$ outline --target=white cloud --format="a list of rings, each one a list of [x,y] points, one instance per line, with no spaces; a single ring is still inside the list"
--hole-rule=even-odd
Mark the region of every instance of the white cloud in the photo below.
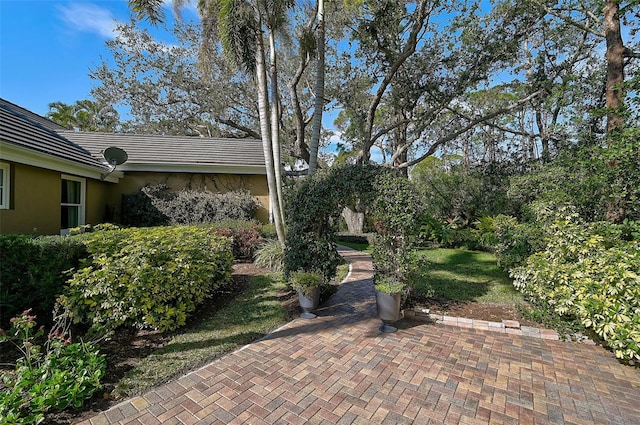
[[[61,14],[61,18],[72,30],[94,33],[106,38],[113,39],[116,35],[115,29],[116,25],[115,18],[111,12],[94,4],[88,3],[71,3],[67,6],[59,6],[58,8]]]

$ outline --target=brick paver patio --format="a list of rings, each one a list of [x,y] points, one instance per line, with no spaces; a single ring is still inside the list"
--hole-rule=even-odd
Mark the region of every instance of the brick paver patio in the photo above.
[[[484,322],[477,326],[405,322],[396,333],[384,334],[379,331],[381,322],[377,320],[370,257],[356,251],[342,251],[352,265],[351,275],[327,305],[315,312],[320,316],[314,320],[297,319],[263,339],[168,384],[126,401],[84,422],[88,424],[358,424],[640,424],[640,371],[618,363],[611,353],[599,347],[545,339],[540,332],[526,331],[527,336],[497,331]]]

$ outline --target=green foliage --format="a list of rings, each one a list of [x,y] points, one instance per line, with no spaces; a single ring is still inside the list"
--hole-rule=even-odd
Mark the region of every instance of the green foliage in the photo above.
[[[377,273],[391,276],[404,283],[409,276],[410,262],[406,258],[418,235],[422,202],[416,190],[408,180],[395,170],[368,164],[342,165],[325,169],[302,181],[295,188],[287,206],[289,226],[285,251],[285,274],[297,271],[318,272],[328,281],[335,275],[340,258],[336,251],[335,234],[338,229],[339,217],[343,206],[359,203],[366,206],[378,233],[374,239],[374,261]]]
[[[187,225],[219,222],[225,220],[251,220],[259,206],[257,200],[246,191],[233,191],[222,194],[207,191],[183,190],[171,192],[166,185],[144,186],[138,193],[123,197],[123,222],[128,225],[141,226],[153,226],[171,224],[182,224]]]
[[[620,223],[625,219],[640,220],[640,146],[638,142],[640,135],[640,128],[629,128],[611,136],[606,147],[599,146],[586,142],[572,149],[564,149],[553,163],[537,166],[529,173],[520,177],[513,178],[508,193],[513,202],[522,205],[530,204],[535,201],[556,204],[573,204],[582,218],[589,221],[600,221],[604,220]]]
[[[323,276],[317,273],[297,271],[298,272],[291,273],[289,279],[290,279],[291,287],[296,291],[302,292],[306,296],[309,289],[313,287],[320,287],[324,282]]]
[[[36,320],[28,309],[11,320],[12,327],[7,331],[0,330],[0,343],[12,342],[23,355],[17,360],[14,373],[3,375],[3,382],[9,389],[0,393],[0,422],[8,424],[31,424],[43,422],[45,412],[64,409],[68,407],[78,407],[97,390],[101,387],[100,381],[105,372],[104,356],[99,354],[97,348],[87,343],[72,343],[70,339],[67,314],[57,315],[55,323],[43,347],[38,343],[44,334],[44,327],[37,328]]]
[[[216,235],[211,228],[189,226],[175,226],[155,228],[130,228],[95,232],[84,236],[91,258],[80,267],[70,280],[65,295],[59,300],[74,313],[75,320],[90,324],[97,331],[110,331],[121,325],[158,328],[163,331],[175,329],[185,324],[188,315],[216,288],[230,278],[233,258],[230,239]]]
[[[88,256],[85,246],[79,239],[59,236],[33,237],[18,235],[0,235],[0,326],[8,326],[10,318],[31,307],[34,313],[39,318],[40,322],[48,325],[52,323],[52,312],[56,297],[62,293],[67,277],[65,272],[78,266],[80,260]]]
[[[443,160],[437,158],[417,164],[410,176],[426,200],[425,209],[428,216],[441,223],[454,223],[460,228],[466,227],[476,220],[483,216],[498,214],[512,211],[514,207],[506,195],[508,187],[509,177],[517,172],[516,168],[508,163],[501,164],[497,163],[482,164],[472,167],[462,165],[458,157],[449,157]]]
[[[545,249],[530,256],[522,266],[512,270],[513,284],[527,295],[545,303],[557,313],[579,318],[583,325],[594,330],[604,340],[619,359],[640,361],[640,236],[640,227],[637,223],[627,222],[621,227],[607,222],[583,223],[574,215],[559,217],[547,227],[548,241]]]
[[[274,272],[282,272],[284,268],[284,249],[277,239],[270,239],[263,243],[256,252],[254,258],[254,264],[259,267],[262,267]]]
[[[393,277],[384,276],[380,275],[375,275],[374,280],[375,290],[381,292],[388,293],[386,294],[392,295],[403,292],[405,285],[404,283],[396,281]]]
[[[544,247],[545,242],[542,230],[538,223],[518,223],[517,219],[511,216],[499,215],[494,218],[495,234],[497,241],[495,248],[495,252],[497,257],[498,265],[504,269],[509,270],[522,264],[531,254],[540,250]]]
[[[285,274],[300,270],[318,272],[328,281],[335,275],[337,266],[341,261],[337,253],[333,235],[337,232],[340,214],[342,205],[354,204],[359,200],[364,204],[369,204],[373,194],[373,185],[376,174],[383,168],[370,165],[343,165],[322,169],[311,177],[300,181],[294,188],[286,206],[288,226],[285,251]]]
[[[431,215],[426,214],[422,217],[420,229],[420,237],[419,237],[421,244],[425,245],[430,242],[443,247],[451,247],[453,243],[454,239],[453,229]]]

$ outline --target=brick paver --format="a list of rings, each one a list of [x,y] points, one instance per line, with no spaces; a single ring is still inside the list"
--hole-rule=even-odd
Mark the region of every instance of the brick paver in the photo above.
[[[165,386],[153,389],[141,396],[123,402],[85,422],[92,425],[121,423],[140,424],[166,423],[187,424],[533,424],[601,424],[640,425],[640,370],[617,363],[611,353],[599,347],[553,340],[553,333],[510,323],[456,321],[455,325],[412,322],[391,334],[379,332],[381,322],[377,319],[370,257],[356,251],[346,250],[341,253],[350,261],[352,270],[347,280],[326,306],[318,309],[316,320],[297,319],[266,337]]]

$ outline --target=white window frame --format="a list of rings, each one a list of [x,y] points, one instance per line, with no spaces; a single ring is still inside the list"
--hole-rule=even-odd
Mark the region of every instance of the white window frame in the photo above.
[[[2,196],[0,196],[0,209],[10,209],[10,164],[6,163],[0,163],[0,168],[2,171],[2,178],[0,182],[0,186],[2,189]]]
[[[86,197],[85,195],[86,189],[86,179],[74,176],[62,174],[61,177],[61,182],[64,180],[75,181],[80,183],[80,204],[70,203],[62,203],[62,199],[60,199],[60,207],[69,206],[75,206],[79,208],[78,215],[78,226],[81,226],[85,224]],[[61,228],[61,234],[69,234],[69,228]]]

